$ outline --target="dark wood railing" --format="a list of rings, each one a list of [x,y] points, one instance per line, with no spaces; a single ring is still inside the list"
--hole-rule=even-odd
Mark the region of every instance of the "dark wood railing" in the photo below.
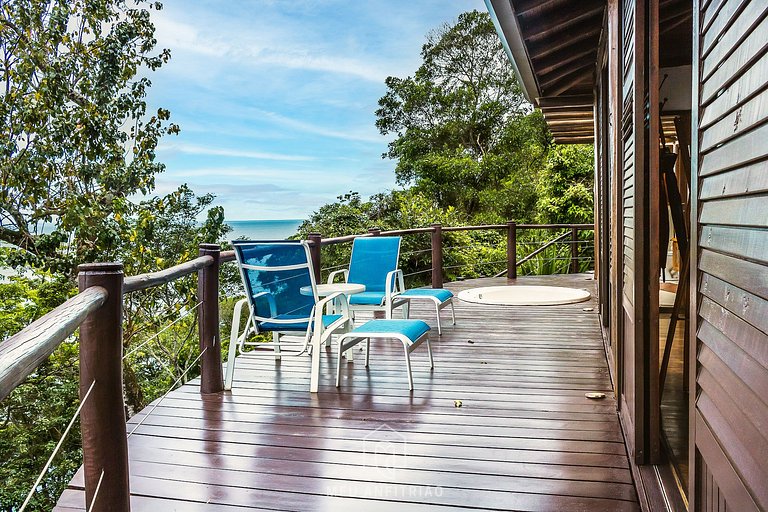
[[[80,397],[84,400],[80,410],[86,501],[90,511],[130,511],[128,469],[127,436],[122,387],[122,368],[123,348],[122,331],[123,295],[165,284],[194,273],[198,274],[199,332],[201,359],[201,393],[216,393],[223,390],[221,347],[219,339],[219,318],[218,277],[220,263],[235,260],[234,251],[221,252],[218,245],[202,244],[199,258],[160,271],[124,278],[122,263],[98,263],[81,265],[78,269],[79,294],[68,300],[15,335],[0,344],[0,401],[31,374],[64,341],[80,328]]]
[[[579,266],[579,258],[578,235],[579,231],[595,229],[593,224],[520,224],[510,221],[505,224],[498,224],[444,227],[437,223],[429,227],[400,230],[382,231],[376,228],[370,229],[368,233],[329,238],[324,238],[318,233],[313,233],[308,236],[316,278],[320,282],[320,271],[322,267],[321,247],[326,246],[352,242],[355,238],[375,236],[403,236],[429,233],[431,237],[430,243],[432,259],[431,264],[431,283],[433,288],[442,288],[444,279],[443,256],[443,233],[449,232],[489,230],[502,230],[506,232],[507,244],[507,268],[495,277],[506,275],[511,279],[517,279],[517,268],[556,243],[561,243],[566,238],[570,237],[570,255],[569,272],[574,273],[578,272]],[[517,230],[534,230],[553,230],[568,229],[569,231],[550,240],[520,260],[517,259]]]
[[[161,271],[126,277],[121,263],[99,263],[80,265],[78,275],[79,293],[4,342],[0,344],[0,401],[30,375],[64,341],[80,329],[80,398],[87,397],[80,410],[87,508],[96,511],[129,511],[129,494],[127,436],[122,393],[122,320],[124,295],[169,283],[197,272],[198,328],[200,334],[201,394],[216,393],[223,391],[221,347],[219,329],[219,270],[221,264],[235,260],[234,251],[221,251],[217,244],[201,244],[198,258]],[[315,272],[319,282],[321,265],[321,247],[351,242],[358,237],[430,234],[431,256],[431,283],[434,288],[443,287],[443,232],[481,230],[505,230],[507,234],[507,272],[510,278],[517,278],[517,268],[535,254],[517,260],[517,231],[528,229],[568,229],[572,230],[547,243],[546,247],[570,234],[572,242],[570,271],[578,271],[577,231],[594,229],[591,224],[554,224],[538,225],[509,223],[496,225],[444,227],[438,224],[423,228],[387,231],[372,229],[364,234],[324,238],[317,232],[307,236]]]

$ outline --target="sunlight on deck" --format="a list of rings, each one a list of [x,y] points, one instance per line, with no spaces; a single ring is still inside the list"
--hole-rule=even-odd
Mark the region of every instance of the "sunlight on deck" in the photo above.
[[[415,391],[408,392],[401,343],[379,340],[372,343],[371,368],[365,369],[362,356],[343,368],[341,388],[335,388],[335,364],[330,351],[322,362],[319,394],[308,393],[309,358],[285,358],[278,364],[268,355],[240,358],[232,392],[200,398],[196,380],[171,393],[146,419],[140,413],[130,423],[144,421],[129,440],[133,510],[350,510],[385,511],[486,509],[491,510],[639,510],[617,417],[594,300],[580,304],[544,307],[511,307],[480,305],[457,301],[457,327],[446,324],[441,338],[433,329],[434,371],[430,371],[425,347],[412,353]],[[517,279],[519,284],[550,284],[595,290],[587,274]],[[82,476],[79,472],[59,502],[58,510],[83,510]],[[504,278],[472,280],[445,285],[455,292],[469,287],[507,284]],[[434,323],[434,308],[415,303],[411,314]],[[590,391],[606,392],[607,399],[595,402],[584,397]]]

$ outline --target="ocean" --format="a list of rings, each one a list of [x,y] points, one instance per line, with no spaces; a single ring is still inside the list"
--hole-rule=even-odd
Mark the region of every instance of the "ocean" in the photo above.
[[[231,240],[241,238],[256,240],[279,240],[284,239],[296,234],[298,228],[303,221],[299,219],[291,219],[287,220],[240,220],[224,221],[234,229],[226,236]]]

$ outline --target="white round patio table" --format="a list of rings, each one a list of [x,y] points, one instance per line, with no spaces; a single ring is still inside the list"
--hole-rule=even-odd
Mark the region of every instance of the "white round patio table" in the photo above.
[[[366,288],[365,285],[353,283],[338,283],[320,284],[316,286],[318,297],[325,297],[338,292],[342,293],[347,296],[364,292]],[[307,296],[312,295],[312,286],[305,286],[300,289],[300,293]],[[353,354],[351,350],[347,350],[346,353],[347,361],[353,361]],[[333,310],[334,314],[338,311],[336,301],[334,299]]]
[[[318,297],[324,297],[339,292],[343,293],[346,295],[351,295],[364,292],[366,288],[365,285],[353,283],[332,283],[330,284],[320,284],[316,286]],[[300,289],[301,295],[311,295],[312,291],[311,287],[305,286]]]

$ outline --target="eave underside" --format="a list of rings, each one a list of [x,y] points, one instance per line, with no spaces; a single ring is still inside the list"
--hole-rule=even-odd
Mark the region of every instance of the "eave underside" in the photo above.
[[[598,52],[605,22],[606,0],[488,0],[503,29],[503,34],[509,46],[520,50],[512,53],[516,68],[525,79],[521,81],[526,94],[543,113],[555,141],[561,143],[592,143],[594,139],[594,115],[593,111]],[[690,0],[661,0],[659,4],[660,22],[660,65],[664,67],[691,64],[692,18],[692,5]]]

